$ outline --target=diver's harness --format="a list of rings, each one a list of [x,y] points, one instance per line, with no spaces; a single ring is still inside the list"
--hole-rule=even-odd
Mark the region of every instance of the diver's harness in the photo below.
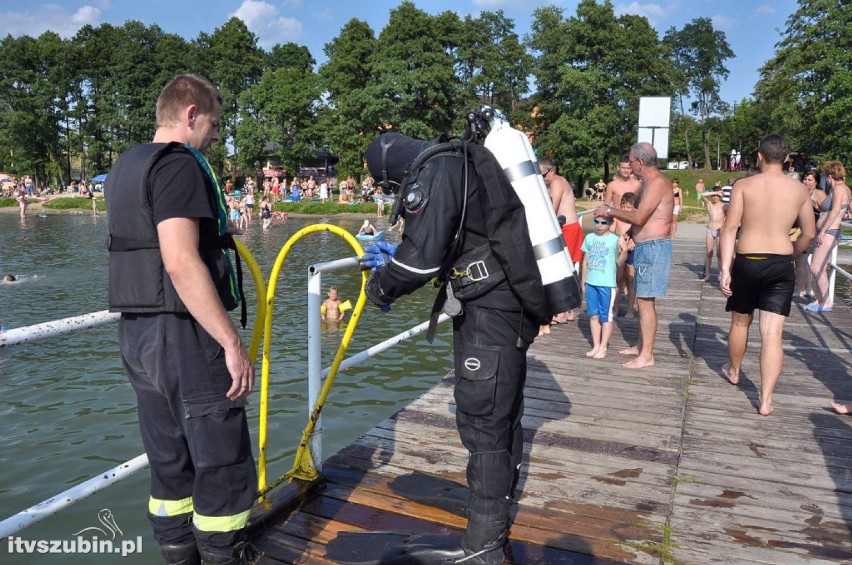
[[[462,254],[461,250],[467,237],[479,237],[465,233],[469,192],[469,165],[468,144],[474,136],[469,131],[465,138],[457,136],[443,137],[442,141],[426,148],[406,167],[402,182],[398,184],[388,180],[386,165],[386,152],[394,143],[382,140],[382,179],[378,184],[397,194],[389,219],[391,225],[395,224],[401,214],[406,197],[405,192],[413,180],[412,175],[431,158],[442,154],[462,152],[464,165],[463,180],[462,209],[458,226],[450,248],[434,282],[434,286],[440,289],[434,303],[426,338],[431,342],[434,338],[438,318],[441,311],[453,318],[463,314],[463,303],[482,296],[507,279],[500,262],[493,254],[488,240],[484,238],[472,249]],[[412,207],[422,203],[410,203]]]

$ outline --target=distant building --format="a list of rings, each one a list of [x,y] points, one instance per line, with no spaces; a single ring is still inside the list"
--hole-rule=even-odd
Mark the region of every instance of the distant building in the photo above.
[[[339,157],[323,149],[315,149],[313,156],[302,161],[297,176],[302,177],[308,177],[313,176],[318,182],[336,175],[335,166],[339,161]],[[266,160],[262,170],[263,176],[285,178],[292,175],[282,167],[278,156],[281,144],[277,142],[265,142],[263,149],[263,153]]]

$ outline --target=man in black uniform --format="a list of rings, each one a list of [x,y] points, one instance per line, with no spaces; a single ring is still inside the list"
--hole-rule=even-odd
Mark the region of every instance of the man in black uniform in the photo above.
[[[157,129],[152,143],[132,147],[120,157],[108,175],[105,188],[110,234],[109,310],[120,312],[119,337],[123,363],[137,395],[140,430],[151,468],[149,515],[162,555],[169,564],[234,563],[236,546],[256,496],[256,473],[244,407],[254,381],[254,369],[226,310],[234,309],[242,297],[227,248],[233,245],[228,229],[224,196],[203,154],[218,137],[221,96],[208,80],[192,75],[180,75],[166,85],[157,102]]]
[[[522,415],[527,351],[542,324],[551,320],[528,232],[523,206],[491,153],[479,144],[423,142],[392,133],[381,136],[368,147],[367,162],[371,175],[387,184],[401,185],[397,198],[402,199],[406,228],[399,248],[386,244],[367,249],[366,266],[381,264],[368,279],[367,294],[370,300],[383,308],[436,277],[442,286],[436,307],[443,305],[446,312],[453,315],[456,416],[461,441],[471,454],[466,472],[470,494],[467,508],[468,528],[454,548],[419,546],[398,562],[494,564],[503,563],[510,508],[523,451]]]

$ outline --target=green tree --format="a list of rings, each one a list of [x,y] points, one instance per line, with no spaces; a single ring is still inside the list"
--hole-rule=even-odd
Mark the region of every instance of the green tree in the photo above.
[[[0,42],[0,135],[2,139],[2,163],[4,168],[20,175],[30,174],[38,185],[46,181],[49,172],[54,172],[61,156],[60,152],[64,144],[63,114],[68,96],[68,85],[65,61],[66,47],[58,35],[52,32],[46,32],[37,39],[26,36],[14,38],[10,35]]]
[[[467,108],[484,102],[505,112],[511,112],[516,109],[522,95],[528,91],[527,78],[531,72],[532,58],[521,44],[517,35],[514,31],[514,21],[505,16],[502,11],[480,13],[477,18],[466,17],[460,30],[458,42],[456,71],[465,89],[464,99],[461,104]]]
[[[683,114],[683,101],[685,97],[691,98],[690,110],[697,118],[701,129],[704,153],[705,168],[710,168],[710,140],[714,125],[719,120],[709,120],[713,116],[717,116],[727,111],[727,105],[719,97],[720,80],[727,79],[729,72],[724,63],[734,56],[723,31],[715,30],[710,18],[696,18],[679,30],[672,27],[666,33],[663,41],[675,66],[675,85]],[[688,130],[684,130],[684,135],[688,136]]]
[[[576,16],[564,20],[562,10],[552,6],[536,10],[528,45],[537,54],[534,69],[537,91],[533,98],[534,108],[531,116],[534,144],[540,154],[553,155],[564,173],[575,177],[575,186],[579,189],[588,174],[603,167],[607,176],[609,164],[622,154],[635,141],[639,96],[666,94],[670,89],[670,78],[657,34],[645,18],[633,15],[615,17],[612,2],[599,4],[593,0],[583,0],[578,4]]]
[[[264,59],[264,71],[274,70],[280,68],[300,68],[304,70],[313,70],[316,62],[310,51],[307,47],[288,42],[287,44],[273,46],[269,53],[266,54]]]
[[[327,95],[327,104],[321,115],[321,137],[328,145],[330,150],[341,158],[337,169],[340,174],[357,174],[361,172],[366,148],[382,124],[370,119],[367,109],[371,105],[369,86],[372,82],[371,63],[377,47],[377,42],[372,28],[366,22],[352,18],[346,23],[337,37],[323,47],[328,61],[320,67],[319,74],[322,85]]]
[[[777,52],[763,67],[755,91],[757,103],[770,109],[770,129],[790,137],[793,147],[813,155],[822,154],[830,158],[848,158],[852,151],[852,138],[848,135],[852,128],[852,49],[852,13],[846,0],[799,0],[797,11],[788,18],[783,38],[776,46]]]
[[[104,24],[96,28],[87,25],[80,29],[72,40],[78,50],[77,70],[71,114],[69,121],[79,134],[81,144],[86,146],[91,160],[99,172],[107,169],[119,153],[119,148],[115,142],[115,128],[119,121],[116,96],[111,84],[113,72],[112,65],[116,56],[115,52],[121,48],[122,36],[119,29],[109,24]]]
[[[455,116],[464,110],[457,107],[460,96],[460,82],[454,71],[453,35],[450,24],[453,14],[434,17],[419,9],[410,0],[405,0],[396,8],[391,10],[388,24],[381,32],[371,70],[375,79],[368,90],[368,104],[365,110],[366,121],[373,123],[384,124],[404,134],[420,138],[429,138],[440,132],[451,131]]]
[[[225,152],[228,145],[233,144],[235,152],[239,152],[239,145],[235,141],[237,125],[244,110],[240,107],[241,94],[256,85],[261,77],[264,60],[264,53],[257,45],[257,38],[239,18],[232,17],[210,35],[203,33],[196,39],[195,44],[199,51],[199,58],[202,62],[201,73],[208,78],[218,87],[223,99],[220,130],[222,143],[213,146],[208,157],[221,176],[223,176],[225,165]]]
[[[237,143],[236,162],[245,170],[253,170],[259,145],[262,140],[278,144],[282,165],[290,172],[298,171],[302,160],[311,157],[318,144],[315,114],[319,104],[321,92],[318,76],[311,71],[300,68],[280,68],[264,74],[260,82],[249,90],[241,101],[245,105],[244,118],[246,125],[240,128]],[[241,155],[241,149],[246,149],[246,156]]]

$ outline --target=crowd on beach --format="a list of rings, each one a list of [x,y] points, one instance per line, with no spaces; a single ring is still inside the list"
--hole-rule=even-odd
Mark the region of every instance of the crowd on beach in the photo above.
[[[0,197],[11,198],[16,198],[22,195],[30,198],[54,196],[58,196],[64,192],[73,195],[87,196],[101,190],[102,185],[93,181],[79,180],[74,179],[68,185],[61,188],[57,186],[52,187],[47,184],[37,186],[30,175],[26,175],[18,179],[7,177],[3,177],[0,181]]]
[[[305,200],[317,200],[321,202],[337,202],[343,204],[367,203],[372,202],[376,203],[377,217],[382,217],[391,199],[383,192],[382,188],[375,185],[374,180],[370,175],[365,175],[360,187],[352,175],[338,183],[334,177],[318,178],[311,176],[300,178],[295,176],[289,183],[276,176],[264,178],[259,191],[255,179],[250,177],[246,179],[241,189],[235,189],[232,180],[226,181],[224,189],[229,209],[229,220],[239,229],[246,229],[252,222],[252,215],[257,214],[262,220],[263,229],[267,229],[277,220],[286,219],[288,213],[275,211],[276,204],[284,202],[299,202]],[[337,185],[338,197],[333,196]],[[256,206],[257,195],[261,196]]]

